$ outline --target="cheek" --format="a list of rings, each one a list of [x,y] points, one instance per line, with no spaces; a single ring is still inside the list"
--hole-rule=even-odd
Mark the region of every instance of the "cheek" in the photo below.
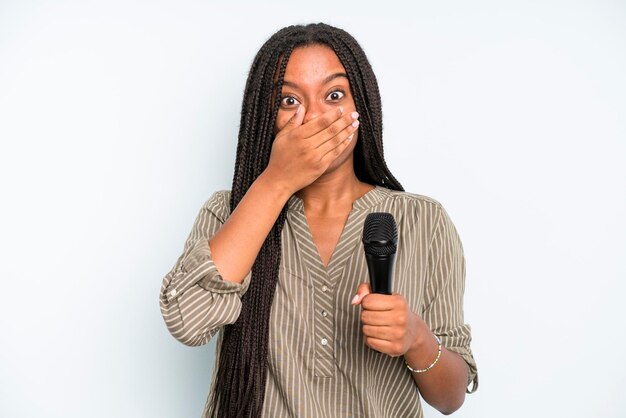
[[[275,127],[274,128],[275,134],[282,130],[292,115],[292,112],[288,112],[283,110],[279,110],[276,117]]]

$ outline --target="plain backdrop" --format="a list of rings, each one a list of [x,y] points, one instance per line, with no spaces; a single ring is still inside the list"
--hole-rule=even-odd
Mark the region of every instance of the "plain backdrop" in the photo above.
[[[214,191],[230,188],[243,87],[254,53],[273,32],[288,24],[324,21],[348,30],[361,42],[377,74],[383,100],[387,162],[407,190],[441,200],[460,232],[467,258],[466,319],[473,327],[473,350],[479,366],[480,388],[454,416],[475,418],[526,417],[626,417],[625,306],[626,256],[626,4],[622,1],[391,1],[241,2],[108,0],[0,1],[0,180],[1,184],[0,417],[92,417],[199,418],[210,384],[214,347],[187,348],[169,336],[157,306],[161,280],[177,259],[201,205]],[[426,417],[440,416],[428,407]]]

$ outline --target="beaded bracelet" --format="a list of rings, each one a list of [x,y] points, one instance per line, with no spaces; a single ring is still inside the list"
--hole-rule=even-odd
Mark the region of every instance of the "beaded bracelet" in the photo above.
[[[438,352],[436,358],[433,363],[430,364],[430,365],[423,369],[415,369],[411,368],[405,358],[405,361],[406,366],[411,372],[416,373],[423,373],[428,371],[433,368],[440,358],[442,350],[442,342],[440,338],[436,335],[433,334],[438,343]]]

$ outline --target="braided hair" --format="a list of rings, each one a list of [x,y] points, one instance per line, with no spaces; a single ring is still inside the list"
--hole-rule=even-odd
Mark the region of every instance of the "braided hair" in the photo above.
[[[363,182],[396,190],[404,189],[387,168],[383,155],[381,101],[377,81],[364,52],[355,39],[345,31],[322,23],[285,27],[277,32],[261,47],[254,60],[245,86],[230,203],[231,212],[235,209],[251,185],[268,165],[272,144],[275,137],[275,123],[280,103],[285,69],[294,48],[318,44],[330,47],[345,67],[357,111],[360,115],[359,137],[354,150],[354,169],[358,179]],[[253,265],[249,288],[242,298],[242,310],[236,323],[223,327],[222,343],[210,402],[209,416],[213,418],[260,417],[264,400],[267,370],[269,321],[271,307],[276,286],[281,255],[281,232],[286,216],[285,205],[265,240]]]

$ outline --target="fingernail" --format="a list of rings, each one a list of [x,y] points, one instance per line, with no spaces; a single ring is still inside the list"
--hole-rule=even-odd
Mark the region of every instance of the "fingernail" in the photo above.
[[[301,106],[299,104],[298,106],[295,113],[297,115],[299,114],[301,110]]]
[[[351,134],[347,139],[349,141],[351,141],[353,139],[354,135],[355,134]]]
[[[344,110],[343,107],[339,107],[340,113],[343,115]]]
[[[358,303],[359,299],[359,295],[358,294],[356,295],[352,298],[351,304],[353,304],[353,305],[357,303]]]
[[[356,120],[357,118],[358,120],[359,114],[356,112],[352,112],[351,117],[352,115],[352,118]]]
[[[357,120],[355,120],[352,124],[353,127],[356,128],[359,126],[359,121]]]

